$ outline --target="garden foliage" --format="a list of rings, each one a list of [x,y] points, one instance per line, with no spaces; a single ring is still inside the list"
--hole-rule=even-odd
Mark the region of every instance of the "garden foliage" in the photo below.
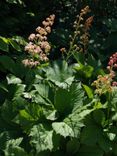
[[[43,0],[28,1],[24,0],[0,0],[0,20],[2,21],[0,24],[0,107],[0,156],[58,156],[62,155],[71,156],[117,156],[117,80],[116,76],[117,64],[117,12],[116,1],[112,0],[104,1],[95,0],[91,1],[62,0],[58,1]]]

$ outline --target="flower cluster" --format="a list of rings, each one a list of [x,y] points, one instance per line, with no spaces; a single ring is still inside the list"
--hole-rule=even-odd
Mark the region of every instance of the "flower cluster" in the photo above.
[[[25,51],[30,55],[31,59],[26,59],[22,61],[25,66],[27,66],[34,67],[38,65],[42,62],[45,62],[49,60],[48,57],[48,55],[51,49],[51,47],[47,40],[47,36],[50,32],[51,34],[51,28],[54,22],[55,17],[54,13],[53,15],[51,15],[42,22],[43,27],[40,27],[40,26],[36,28],[36,33],[31,34],[28,38],[29,42],[25,47]]]
[[[117,68],[117,52],[113,54],[109,59],[108,65],[107,68],[111,74],[111,72],[115,73],[113,74],[116,75],[114,70],[116,70]],[[117,82],[115,81],[113,81],[112,84],[112,86],[117,86]]]
[[[81,51],[79,52],[85,51],[86,48],[85,48],[89,41],[89,35],[88,31],[91,25],[93,20],[93,16],[90,17],[84,21],[84,16],[88,13],[90,12],[89,6],[86,6],[85,8],[81,10],[80,15],[78,15],[75,22],[74,21],[74,26],[75,30],[74,33],[74,37],[72,39],[72,44],[75,45],[76,49],[77,50]],[[79,45],[76,47],[77,46],[73,43],[78,39],[78,37],[80,38]],[[80,46],[81,45],[83,46]]]
[[[117,81],[114,81],[114,79],[116,75],[115,71],[113,71],[117,69],[117,52],[115,53],[110,57],[107,68],[109,72],[110,73],[103,76],[99,75],[97,80],[92,83],[92,85],[96,87],[96,88],[95,92],[101,95],[102,94],[106,92],[111,92],[113,87],[116,87],[117,85]]]
[[[109,73],[111,74],[107,74],[103,76],[101,75],[98,76],[97,80],[96,80],[92,83],[93,84],[91,85],[96,87],[95,93],[99,94],[100,95],[101,95],[107,92],[111,92],[112,90],[112,86],[111,86],[113,79],[114,75],[115,77],[114,73]]]
[[[107,68],[109,71],[115,69],[117,69],[117,52],[115,53],[110,57]]]
[[[68,51],[68,57],[72,55],[70,54],[72,51],[85,52],[86,52],[87,46],[89,42],[89,30],[92,24],[93,18],[93,16],[90,17],[85,20],[84,16],[88,13],[90,12],[90,10],[89,6],[87,6],[83,9],[82,9],[80,13],[77,17],[75,21],[73,26],[75,29],[73,36],[70,36],[71,40],[70,43],[70,47]]]
[[[82,51],[86,52],[87,48],[87,46],[89,43],[89,38],[90,34],[89,36],[89,30],[92,24],[93,20],[93,16],[89,16],[91,17],[87,18],[84,24],[84,26],[82,30],[82,34],[80,38],[80,41],[83,46],[84,50]]]

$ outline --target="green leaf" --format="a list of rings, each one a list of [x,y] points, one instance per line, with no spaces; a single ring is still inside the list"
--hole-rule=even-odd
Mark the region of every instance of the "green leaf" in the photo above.
[[[93,97],[93,92],[91,88],[86,85],[82,84],[82,85],[84,88],[88,96],[88,97],[92,99]]]
[[[25,102],[24,104],[26,108],[21,110],[19,110],[19,114],[17,114],[17,115],[12,121],[18,124],[20,124],[25,132],[28,131],[29,131],[29,130],[35,122],[42,120],[41,121],[44,119],[44,116],[42,108],[37,104],[33,103],[27,103],[27,105],[25,105]]]
[[[99,124],[103,126],[106,119],[105,116],[104,112],[101,110],[96,110],[93,112],[93,116],[96,122]]]
[[[81,132],[81,128],[85,127],[84,126],[84,122],[83,121],[86,117],[88,115],[94,110],[92,108],[91,110],[86,107],[82,106],[81,108],[77,109],[77,111],[71,114],[64,119],[64,122],[68,124],[66,125],[69,125],[72,129],[74,133],[74,137],[78,138],[79,137]]]
[[[92,75],[94,68],[92,66],[88,65],[87,66],[83,66],[82,70],[84,75],[86,78],[90,78]]]
[[[16,68],[15,62],[8,56],[3,55],[1,56],[0,57],[0,63],[3,67],[4,68],[9,71],[14,73],[14,72]]]
[[[9,42],[14,49],[18,51],[21,51],[21,49],[19,45],[14,41],[11,39],[9,39]]]
[[[5,0],[9,3],[13,3],[17,4],[17,0]]]
[[[51,124],[53,125],[52,126],[54,130],[56,133],[57,134],[59,134],[65,137],[69,136],[74,137],[74,133],[71,127],[69,127],[66,123],[62,122],[55,122]]]
[[[56,110],[55,110],[51,112],[46,118],[49,120],[53,121],[57,119],[58,118],[58,114]]]
[[[16,89],[14,93],[13,101],[14,100],[16,100],[14,99],[22,95],[25,90],[25,87],[27,87],[23,84],[18,84],[14,87],[17,87],[14,89]]]
[[[42,97],[47,98],[48,98],[49,88],[49,86],[45,84],[38,84],[34,85],[34,86],[36,90],[37,92],[38,90],[38,92]]]
[[[112,147],[113,151],[113,152],[116,156],[117,154],[117,143],[115,142],[114,141],[112,145],[113,149]]]
[[[25,40],[22,36],[14,36],[13,35],[12,40],[18,43],[19,45],[26,46],[27,42]]]
[[[11,84],[18,84],[22,83],[22,80],[11,74],[9,74],[9,76],[8,74],[6,78],[7,78],[8,85]]]
[[[24,2],[21,0],[6,0],[6,2],[13,4],[19,4],[17,3],[21,4]]]
[[[10,138],[9,135],[7,131],[3,131],[5,132],[0,132],[0,149],[2,149],[2,151],[5,147],[7,140],[11,139]]]
[[[102,137],[100,137],[100,140],[99,138],[98,143],[102,150],[104,150],[107,154],[110,150],[111,152],[112,147],[112,143],[111,142],[107,137],[102,135]]]
[[[32,116],[27,112],[25,111],[27,110],[21,110],[20,112],[20,116],[24,118],[25,118],[30,121],[33,120],[34,120]]]
[[[53,148],[53,130],[47,130],[49,129],[44,126],[45,125],[40,124],[38,125],[34,125],[32,129],[31,130],[30,135],[29,135],[31,138],[30,142],[33,147],[35,148],[37,153],[42,152],[40,151],[50,150],[50,152]]]
[[[7,95],[7,99],[14,101],[18,98],[22,96],[24,91],[25,91],[25,87],[27,87],[23,84],[10,84],[9,86],[8,84],[8,89],[9,93]]]
[[[79,66],[77,65],[78,66],[74,66],[74,68],[80,76],[82,76],[86,78],[90,78],[92,76],[94,68],[93,67],[89,65],[85,65],[79,64]]]
[[[13,106],[12,102],[6,100],[3,105],[1,109],[1,115],[4,120],[8,122],[12,122],[10,121],[15,117],[17,113],[13,110]]]
[[[117,110],[117,87],[113,87],[113,90],[111,96],[111,101],[110,99],[111,103],[112,108],[113,107],[116,112]]]
[[[99,147],[95,145],[91,146],[87,146],[85,144],[83,147],[82,145],[78,153],[78,156],[103,156],[104,154],[104,153]],[[93,139],[94,139],[94,138],[93,137]]]
[[[69,90],[64,89],[60,88],[56,91],[55,96],[55,104],[54,102],[55,107],[60,113],[65,114],[66,114],[72,111],[75,111],[77,108],[82,106],[84,98],[84,91],[83,91],[80,83],[75,83],[73,84],[72,84],[70,88],[69,89]]]
[[[0,50],[7,52],[9,51],[9,49],[8,40],[6,38],[2,37],[0,37]]]
[[[64,89],[69,87],[72,83],[74,79],[74,76],[73,76],[71,67],[68,67],[68,66],[67,62],[63,61],[62,62],[58,61],[60,62],[54,62],[51,67],[48,67],[46,71],[47,80],[49,80],[55,84],[56,85],[60,87],[60,88],[64,88]]]
[[[84,125],[82,121],[78,121],[78,117],[77,119],[78,116],[74,116],[74,118],[66,118],[64,121],[68,126],[72,128],[74,135],[75,138],[79,138],[81,132],[81,128],[85,126]]]
[[[77,152],[78,152],[80,145],[80,141],[79,143],[78,139],[75,138],[73,139],[69,141],[68,141],[66,149],[68,154],[72,155],[76,153]]]
[[[19,139],[14,139],[7,141],[5,151],[4,149],[5,156],[28,156],[26,152],[25,153],[24,149],[19,146],[21,144],[22,140],[22,138],[17,138]]]
[[[90,125],[86,127],[85,126],[81,134],[81,143],[88,145],[92,145],[96,144],[98,140],[102,137],[102,133],[101,128],[95,125]]]
[[[2,89],[6,92],[8,92],[7,86],[3,83],[0,83],[0,88]]]
[[[34,85],[34,86],[36,90],[34,91],[32,91],[32,95],[33,99],[34,102],[46,105],[50,105],[53,106],[52,102],[51,101],[51,97],[53,94],[53,93],[50,87],[46,84],[38,84]]]
[[[108,139],[109,137],[110,141],[114,141],[116,137],[116,134],[114,133],[108,133]]]

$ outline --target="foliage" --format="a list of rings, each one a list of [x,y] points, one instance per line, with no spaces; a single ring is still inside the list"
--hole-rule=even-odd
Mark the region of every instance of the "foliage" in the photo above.
[[[2,21],[0,24],[0,84],[0,156],[57,156],[61,155],[72,156],[117,156],[117,150],[117,80],[116,76],[117,58],[115,51],[117,51],[116,37],[117,31],[116,22],[117,24],[117,14],[116,1],[112,0],[102,1],[97,0],[93,1],[89,0],[82,1],[58,0],[51,1],[47,0],[34,1],[18,0],[0,0],[0,20]],[[42,42],[47,44],[44,48],[42,47],[41,52],[48,56],[47,62],[42,60],[40,53],[37,50],[38,56],[34,53],[35,48],[41,46]],[[31,40],[34,49],[28,49],[28,54],[26,48],[29,44],[26,37],[37,28],[38,28],[37,34],[29,35],[29,43]],[[26,58],[39,62],[34,65],[29,66],[23,62]],[[46,38],[48,27],[52,26],[55,15],[56,17],[51,34]],[[47,18],[42,23],[42,27],[37,27],[44,18]],[[32,40],[36,35],[42,38]],[[45,34],[41,34],[40,28]],[[77,13],[80,15],[76,17]],[[110,59],[108,63],[108,56]]]

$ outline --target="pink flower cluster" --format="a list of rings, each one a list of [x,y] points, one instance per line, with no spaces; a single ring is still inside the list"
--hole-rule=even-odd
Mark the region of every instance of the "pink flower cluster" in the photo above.
[[[116,75],[114,70],[116,70],[117,68],[117,52],[113,54],[109,59],[108,65],[107,68],[111,74],[113,71],[114,77],[113,75],[113,79]],[[117,86],[117,82],[115,81],[113,81],[112,84],[112,86]]]
[[[53,25],[55,17],[54,13],[53,15],[51,15],[42,22],[43,27],[38,26],[36,29],[36,32],[38,33],[33,34],[35,33],[30,34],[30,36],[28,38],[29,42],[25,47],[25,51],[29,53],[32,58],[30,60],[28,59],[23,60],[23,64],[26,66],[28,66],[33,67],[38,65],[42,62],[45,62],[49,60],[48,57],[48,53],[50,52],[51,48],[51,47],[47,40],[47,36],[50,32],[51,34],[51,26]]]
[[[115,81],[113,82],[112,83],[113,88],[114,87],[117,86],[117,82]]]
[[[110,69],[108,70],[115,68],[113,69],[117,68],[117,52],[115,53],[111,56],[109,61],[108,64],[107,69]]]

